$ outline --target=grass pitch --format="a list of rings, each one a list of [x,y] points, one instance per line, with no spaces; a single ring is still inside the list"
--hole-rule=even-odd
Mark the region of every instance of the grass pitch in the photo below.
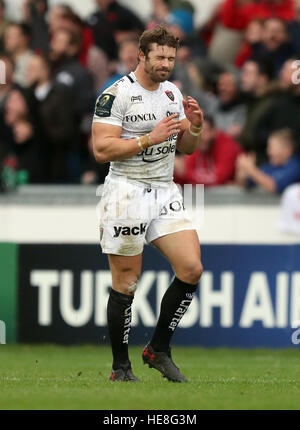
[[[64,347],[49,345],[38,346],[26,345],[1,345],[0,350],[0,409],[81,409],[114,410],[118,409],[133,410],[144,409],[148,410],[159,409],[183,410],[188,409],[196,410],[203,409],[300,409],[300,350],[265,350],[261,349],[251,350],[213,349],[178,347],[173,347],[173,358],[190,382],[186,384],[178,384],[166,381],[158,372],[143,365],[141,358],[142,348],[131,347],[131,360],[135,374],[141,379],[141,383],[111,383],[108,379],[111,367],[111,353],[109,347],[95,346]]]

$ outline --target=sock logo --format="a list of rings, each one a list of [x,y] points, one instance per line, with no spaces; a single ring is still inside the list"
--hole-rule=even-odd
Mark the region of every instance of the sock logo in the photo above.
[[[192,300],[194,295],[193,293],[186,293],[186,298],[190,300]]]
[[[121,227],[114,226],[114,233],[115,233],[113,237],[118,237],[121,235],[125,236],[126,235],[135,235],[144,234],[146,231],[147,223],[142,223],[138,226],[132,227],[133,228],[127,227]]]
[[[168,328],[174,332],[181,319],[187,310],[192,300],[193,299],[188,299],[190,300],[182,300],[179,307],[176,311],[174,315]]]
[[[128,344],[130,328],[131,328],[131,320],[132,316],[131,309],[131,305],[125,309],[124,316],[125,316],[124,327],[123,342],[121,343],[125,344]]]

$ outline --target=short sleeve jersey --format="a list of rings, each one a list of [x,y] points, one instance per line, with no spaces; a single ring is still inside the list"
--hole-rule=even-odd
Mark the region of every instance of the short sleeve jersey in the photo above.
[[[105,90],[97,99],[93,121],[122,127],[121,139],[130,139],[150,133],[159,122],[167,116],[176,113],[180,121],[185,118],[182,94],[174,84],[168,81],[162,82],[157,90],[153,91],[147,90],[140,85],[133,72],[119,80],[113,85]],[[177,134],[173,134],[164,142],[150,147],[134,156],[123,160],[111,162],[110,173],[140,181],[147,181],[169,182],[173,180],[174,161],[177,139]]]

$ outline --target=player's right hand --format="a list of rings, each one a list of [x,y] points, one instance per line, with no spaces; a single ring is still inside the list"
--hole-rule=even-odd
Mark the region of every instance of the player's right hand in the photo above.
[[[159,122],[150,134],[151,142],[151,146],[154,145],[161,143],[167,140],[171,135],[179,133],[181,128],[181,121],[176,118],[178,118],[178,114],[172,114],[161,121]]]

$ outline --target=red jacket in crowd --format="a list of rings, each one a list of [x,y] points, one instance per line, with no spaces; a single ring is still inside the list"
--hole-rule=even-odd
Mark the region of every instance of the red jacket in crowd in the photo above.
[[[220,15],[223,26],[233,29],[240,30],[244,30],[253,19],[261,18],[259,19],[266,19],[272,17],[277,17],[287,21],[295,19],[295,10],[293,4],[293,0],[282,0],[277,2],[268,0],[262,0],[258,3],[254,2],[247,3],[243,5],[240,4],[239,0],[225,0],[222,5]]]
[[[185,156],[185,175],[184,182],[191,184],[203,184],[207,186],[218,185],[224,184],[234,179],[235,171],[235,165],[237,157],[242,151],[240,145],[228,135],[220,131],[218,131],[214,142],[210,150],[206,152],[202,152],[198,149],[190,156]]]

